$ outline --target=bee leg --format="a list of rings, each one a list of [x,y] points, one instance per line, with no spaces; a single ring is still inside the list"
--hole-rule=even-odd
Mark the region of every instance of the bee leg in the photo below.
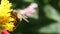
[[[24,20],[29,23],[29,22],[24,16],[23,18]]]

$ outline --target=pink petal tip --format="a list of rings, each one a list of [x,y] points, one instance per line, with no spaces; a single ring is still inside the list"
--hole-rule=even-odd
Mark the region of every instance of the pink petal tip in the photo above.
[[[2,30],[2,34],[10,34],[8,31],[4,30]]]

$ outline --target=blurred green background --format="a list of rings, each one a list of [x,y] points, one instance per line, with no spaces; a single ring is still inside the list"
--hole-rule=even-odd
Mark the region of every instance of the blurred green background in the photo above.
[[[15,29],[12,33],[11,31],[11,34],[60,34],[60,0],[8,0],[13,4],[12,8],[15,9],[23,9],[30,5],[30,4],[34,2],[38,4],[38,8],[36,9],[37,11],[35,12],[37,13],[30,16],[29,16],[28,20],[31,22],[28,23],[25,21],[24,20],[19,24],[18,25],[16,29],[16,31]]]

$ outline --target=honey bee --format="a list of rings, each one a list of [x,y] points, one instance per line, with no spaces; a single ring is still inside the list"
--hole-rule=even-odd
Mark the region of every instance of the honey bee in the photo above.
[[[23,19],[28,22],[30,22],[25,18],[29,18],[28,17],[22,14],[21,15],[19,10],[13,10],[11,13],[11,17],[14,18],[14,23],[15,27],[18,23],[19,22],[23,21],[21,20]]]

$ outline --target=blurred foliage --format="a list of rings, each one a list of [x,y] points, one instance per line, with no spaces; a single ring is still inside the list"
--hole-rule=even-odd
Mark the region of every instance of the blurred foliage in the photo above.
[[[60,34],[60,0],[8,0],[13,3],[13,4],[12,8],[15,9],[23,9],[30,5],[30,4],[34,2],[38,4],[38,6],[36,14],[31,15],[31,17],[29,16],[28,20],[31,22],[28,23],[23,20],[20,24],[19,23],[15,31],[11,32],[11,34]]]
[[[52,7],[53,6],[48,5],[44,7],[44,11],[45,11],[47,17],[57,21],[60,21],[60,18],[59,20],[60,16],[57,10]]]
[[[34,0],[24,0],[24,2],[34,2]]]

